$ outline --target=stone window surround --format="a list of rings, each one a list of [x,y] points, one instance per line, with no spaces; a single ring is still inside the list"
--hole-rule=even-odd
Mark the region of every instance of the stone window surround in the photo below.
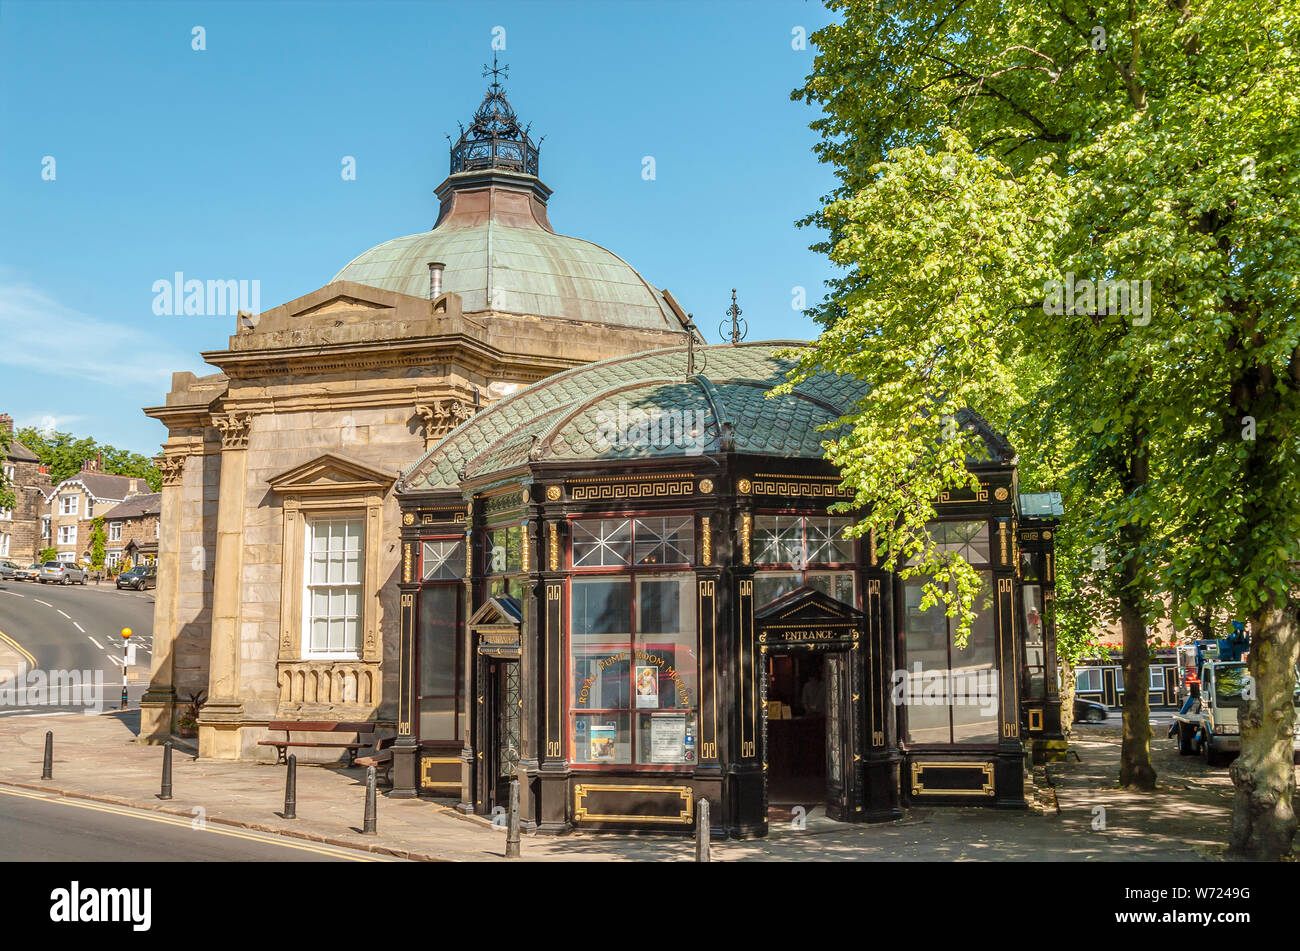
[[[268,480],[282,501],[281,606],[278,660],[280,666],[314,660],[303,653],[303,599],[306,579],[306,519],[326,516],[364,519],[361,612],[361,643],[360,662],[378,665],[382,658],[382,643],[379,635],[382,546],[384,538],[383,503],[396,477],[336,453],[327,453]]]

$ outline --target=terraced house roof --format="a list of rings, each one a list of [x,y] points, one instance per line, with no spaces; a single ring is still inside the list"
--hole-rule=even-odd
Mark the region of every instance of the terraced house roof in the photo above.
[[[732,448],[736,453],[822,459],[824,441],[834,434],[820,429],[853,409],[866,390],[863,382],[852,378],[822,373],[798,385],[790,395],[768,398],[764,394],[785,380],[795,361],[775,355],[781,350],[802,346],[800,341],[769,341],[694,348],[694,374],[687,377],[688,348],[668,348],[602,361],[549,377],[486,409],[444,438],[403,474],[398,490],[408,493],[451,488],[463,481],[503,472],[530,461],[591,462],[690,456]]]

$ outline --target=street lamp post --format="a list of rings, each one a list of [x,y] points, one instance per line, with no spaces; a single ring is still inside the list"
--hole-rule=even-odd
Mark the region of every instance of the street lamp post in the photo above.
[[[132,630],[129,628],[122,628],[121,634],[123,649],[122,678],[123,676],[121,699],[121,709],[126,711],[128,704],[127,681],[127,662],[128,656],[127,652],[129,639],[132,635]]]

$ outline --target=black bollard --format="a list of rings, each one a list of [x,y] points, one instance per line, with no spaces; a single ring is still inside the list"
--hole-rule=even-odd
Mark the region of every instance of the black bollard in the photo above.
[[[52,779],[53,739],[52,731],[47,731],[45,739],[44,757],[42,775],[42,780],[48,780]]]
[[[708,799],[700,800],[697,815],[696,862],[710,862],[710,823],[709,812],[710,808]]]
[[[296,755],[290,754],[287,760],[285,799],[283,817],[287,819],[296,819]]]
[[[507,859],[520,857],[520,832],[519,799],[520,793],[518,780],[512,780],[510,785],[506,851],[505,855]]]
[[[365,813],[363,823],[363,834],[377,834],[376,797],[376,774],[374,765],[367,768],[367,780]]]
[[[161,785],[161,791],[158,797],[161,800],[172,800],[172,744],[169,740],[164,743],[163,756],[163,767]]]

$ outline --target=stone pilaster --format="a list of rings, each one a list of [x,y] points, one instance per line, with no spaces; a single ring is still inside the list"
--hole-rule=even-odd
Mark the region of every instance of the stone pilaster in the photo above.
[[[199,723],[200,755],[207,758],[236,759],[240,756],[240,722],[243,718],[243,706],[239,694],[240,619],[244,540],[244,513],[247,476],[247,449],[251,418],[248,414],[230,413],[214,417],[214,423],[222,434],[222,446],[214,575],[208,700],[202,710]]]
[[[148,744],[163,743],[173,731],[177,697],[174,682],[175,658],[174,654],[175,638],[178,626],[177,610],[179,589],[181,516],[185,455],[165,456],[157,462],[163,477],[153,632],[153,652],[149,686],[141,700],[141,726],[138,742]]]

